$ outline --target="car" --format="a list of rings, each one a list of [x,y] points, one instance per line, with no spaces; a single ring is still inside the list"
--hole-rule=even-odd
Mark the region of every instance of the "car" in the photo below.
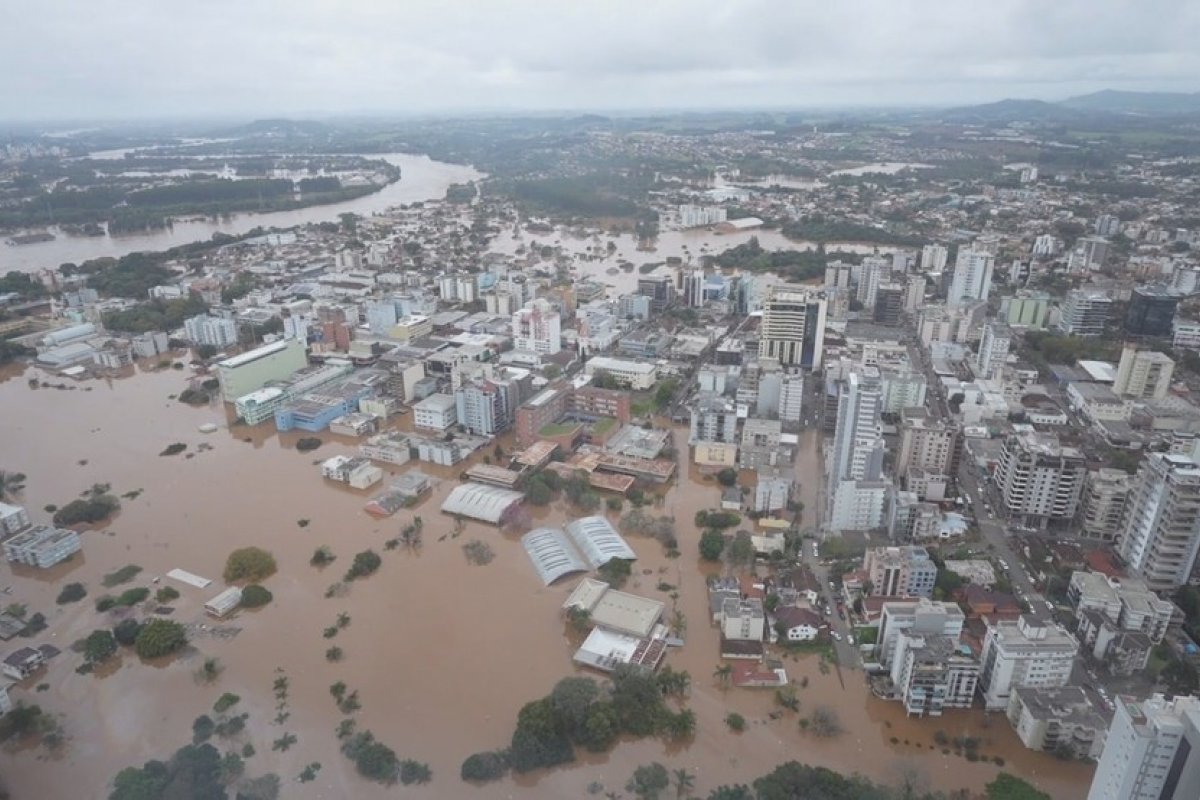
[[[1052,612],[1055,610],[1055,606],[1051,601],[1047,600],[1045,604],[1048,610]]]
[[[831,635],[835,641],[841,642],[842,638],[841,634],[837,631],[831,631]]]
[[[1009,566],[1007,562],[1003,559],[999,559],[998,562],[1002,570],[1007,571],[1009,570]]]

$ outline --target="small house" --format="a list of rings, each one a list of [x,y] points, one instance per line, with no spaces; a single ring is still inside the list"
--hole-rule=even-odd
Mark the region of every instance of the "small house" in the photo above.
[[[229,587],[207,602],[204,606],[206,612],[211,616],[218,618],[223,618],[233,611],[240,604],[242,597],[242,590],[237,587]]]
[[[23,647],[8,655],[2,662],[3,673],[14,680],[23,680],[35,672],[45,663],[46,657],[41,651],[28,647]]]

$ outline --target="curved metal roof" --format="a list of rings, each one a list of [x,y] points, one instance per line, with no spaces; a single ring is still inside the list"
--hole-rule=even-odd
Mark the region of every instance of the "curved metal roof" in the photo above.
[[[579,556],[563,531],[555,528],[538,528],[524,535],[521,541],[543,584],[547,586],[565,575],[575,572],[588,571],[588,566]]]
[[[510,507],[523,499],[523,493],[475,483],[468,483],[457,486],[453,489],[442,504],[441,510],[446,513],[457,514],[494,524],[499,522]]]
[[[571,521],[565,527],[566,532],[577,547],[593,568],[598,568],[614,558],[626,560],[636,560],[636,554],[614,527],[604,516],[590,516]]]

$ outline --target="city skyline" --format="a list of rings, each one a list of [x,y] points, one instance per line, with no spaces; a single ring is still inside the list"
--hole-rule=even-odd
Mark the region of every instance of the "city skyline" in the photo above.
[[[10,121],[290,115],[509,113],[523,111],[837,108],[969,105],[1015,97],[1058,100],[1103,89],[1196,91],[1200,56],[1191,45],[1200,31],[1200,10],[1175,0],[1131,8],[1118,3],[1061,2],[1052,6],[1014,0],[985,7],[878,3],[841,9],[817,3],[732,2],[604,3],[547,10],[530,1],[451,11],[429,2],[357,5],[352,14],[324,2],[279,3],[267,0],[230,6],[164,7],[127,0],[108,0],[95,14],[79,15],[72,4],[57,0],[26,9],[0,32],[0,44],[10,64],[0,78],[0,100]],[[1171,19],[1171,25],[1146,26],[1149,19]]]

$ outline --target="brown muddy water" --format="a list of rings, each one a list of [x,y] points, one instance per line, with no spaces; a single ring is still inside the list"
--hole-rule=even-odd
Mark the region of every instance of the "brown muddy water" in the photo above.
[[[0,751],[0,774],[15,798],[106,797],[111,778],[123,767],[166,756],[190,740],[190,724],[224,692],[235,692],[251,719],[235,747],[250,741],[258,753],[247,761],[247,775],[279,773],[286,798],[382,798],[398,791],[362,781],[338,750],[334,730],[341,718],[327,688],[339,679],[360,694],[358,722],[402,756],[430,763],[434,782],[406,792],[423,797],[581,797],[593,781],[619,791],[637,765],[656,761],[695,772],[697,795],[723,783],[749,782],[785,760],[796,759],[889,782],[915,768],[933,788],[979,790],[999,769],[935,750],[934,732],[983,737],[982,751],[1059,798],[1084,797],[1092,769],[1024,750],[1003,717],[956,711],[939,720],[906,720],[899,705],[874,700],[857,671],[821,674],[815,656],[786,662],[793,680],[810,679],[800,694],[802,715],[818,703],[836,709],[846,733],[826,741],[800,733],[795,712],[772,721],[773,694],[766,690],[719,689],[711,677],[718,664],[718,634],[708,623],[703,567],[698,563],[693,511],[718,505],[719,486],[692,470],[665,494],[661,511],[676,513],[683,556],[670,561],[650,539],[630,539],[640,558],[628,590],[668,600],[656,587],[661,580],[677,585],[688,624],[686,647],[670,653],[666,662],[693,675],[689,706],[697,713],[697,734],[691,743],[670,746],[654,739],[623,743],[605,756],[584,758],[573,766],[478,787],[460,782],[458,768],[469,753],[506,746],[520,707],[572,673],[572,643],[558,612],[574,581],[542,589],[518,541],[519,535],[472,522],[454,539],[453,522],[437,510],[460,470],[411,464],[445,480],[418,508],[378,522],[361,511],[366,496],[323,480],[314,462],[353,449],[352,442],[327,435],[320,450],[302,454],[293,447],[301,433],[277,434],[271,425],[229,429],[224,406],[191,408],[169,398],[185,387],[186,372],[137,370],[119,379],[66,384],[72,389],[28,388],[38,369],[0,371],[0,467],[28,475],[21,501],[36,521],[47,521],[46,504],[63,505],[95,483],[111,483],[115,495],[142,489],[109,524],[84,535],[83,555],[47,573],[0,567],[0,588],[12,586],[3,603],[22,602],[47,616],[50,628],[32,641],[53,643],[66,650],[43,672],[13,690],[13,697],[62,714],[69,741],[60,757],[48,761],[39,750]],[[187,653],[164,663],[144,664],[129,652],[99,676],[75,674],[80,657],[67,651],[71,642],[114,620],[93,610],[102,575],[131,562],[145,569],[130,586],[144,585],[176,566],[215,580],[207,591],[179,585],[176,620],[207,625],[201,604],[220,590],[222,565],[230,549],[258,545],[275,553],[280,571],[266,582],[276,599],[263,610],[239,612],[225,624],[241,630],[233,639],[196,634]],[[340,598],[323,597],[357,552],[368,547],[383,555],[383,567]],[[424,518],[424,547],[416,554],[382,547],[413,514]],[[808,433],[799,472],[805,506],[816,509],[816,435]],[[288,721],[277,726],[271,686],[279,667],[289,676]],[[488,566],[469,566],[460,545],[475,538],[491,543],[497,558]],[[53,599],[66,581],[85,582],[90,594],[83,602],[59,607]],[[192,673],[210,655],[226,667],[214,685],[199,685]],[[322,571],[308,565],[315,547],[330,545],[339,560]],[[331,642],[321,633],[344,610],[352,623]],[[730,733],[722,720],[734,710],[750,722],[743,734]],[[323,765],[316,781],[300,785],[296,776],[313,760]],[[271,752],[271,742],[289,731],[299,740],[288,752]],[[537,522],[565,520],[565,508],[558,506],[539,512]],[[342,663],[327,663],[324,650],[335,643],[346,652]],[[189,445],[185,455],[157,455],[173,441]],[[222,426],[214,435],[196,431],[206,421]],[[686,432],[676,430],[676,445],[686,454]]]

